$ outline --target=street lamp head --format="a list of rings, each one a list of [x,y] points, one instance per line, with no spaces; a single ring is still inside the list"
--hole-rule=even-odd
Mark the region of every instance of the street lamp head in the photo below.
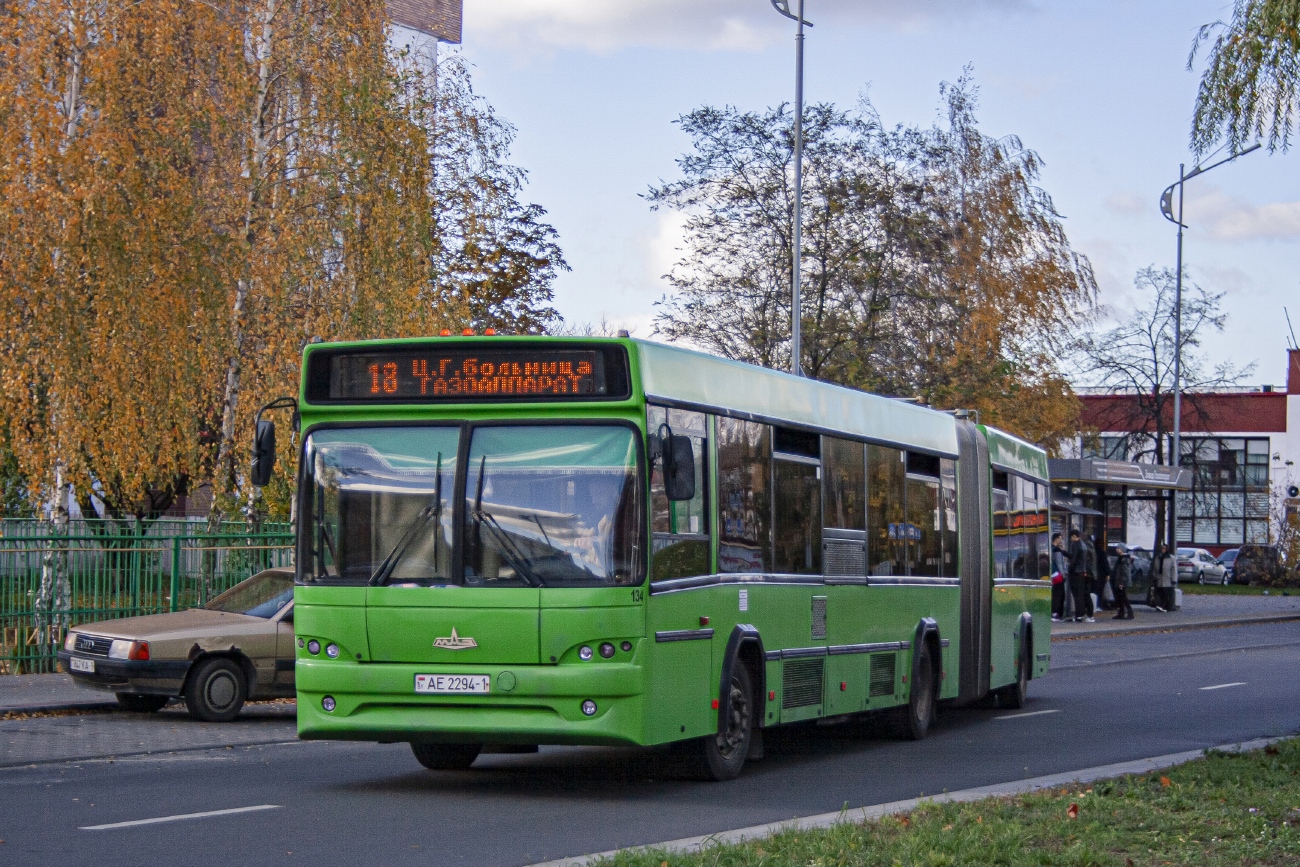
[[[1160,200],[1160,208],[1164,217],[1171,222],[1176,223],[1178,222],[1173,212],[1172,201],[1176,184],[1169,186],[1162,194]]]
[[[772,6],[783,16],[795,21],[800,21],[800,16],[792,12],[789,5],[789,0],[771,0]],[[805,19],[801,23],[812,28],[813,24]]]

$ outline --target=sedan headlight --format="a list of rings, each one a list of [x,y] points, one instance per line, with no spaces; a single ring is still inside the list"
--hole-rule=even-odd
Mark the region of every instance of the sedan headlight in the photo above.
[[[111,659],[150,660],[149,642],[117,639],[112,641],[108,655]]]
[[[64,645],[64,649],[70,652],[75,650],[75,645],[77,637],[77,633],[69,631],[65,639]]]

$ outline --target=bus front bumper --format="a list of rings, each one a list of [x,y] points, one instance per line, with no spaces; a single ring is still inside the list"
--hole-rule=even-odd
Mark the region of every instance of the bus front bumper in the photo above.
[[[298,658],[296,668],[298,737],[306,740],[329,739],[375,741],[471,742],[501,744],[641,744],[644,719],[644,670],[640,665],[608,663],[492,666],[373,663]],[[414,692],[417,674],[488,675],[490,692],[474,694],[430,694]],[[583,713],[584,702],[595,702],[595,713]],[[333,711],[325,711],[326,696],[333,700]]]

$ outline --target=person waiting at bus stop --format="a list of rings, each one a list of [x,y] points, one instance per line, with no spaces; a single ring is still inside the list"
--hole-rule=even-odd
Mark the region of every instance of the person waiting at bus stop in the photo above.
[[[1152,561],[1151,574],[1153,583],[1155,587],[1155,600],[1157,611],[1174,611],[1176,602],[1175,586],[1177,578],[1177,557],[1169,553],[1165,544],[1159,543],[1156,547],[1156,554]]]
[[[1095,595],[1094,610],[1109,610],[1111,606],[1106,601],[1106,585],[1111,582],[1111,570],[1105,547],[1100,535],[1092,535],[1090,545],[1094,553],[1095,567],[1092,590]]]
[[[1127,595],[1127,588],[1131,580],[1132,570],[1132,558],[1125,543],[1116,544],[1117,559],[1111,577],[1111,582],[1115,599],[1115,606],[1118,611],[1114,619],[1119,620],[1129,620],[1134,619],[1133,609]]]
[[[1080,532],[1076,529],[1070,531],[1070,540],[1067,578],[1071,595],[1074,602],[1074,621],[1096,622],[1091,613],[1089,588],[1091,576],[1089,561],[1092,557],[1091,548],[1082,541]]]
[[[1066,578],[1068,571],[1068,565],[1064,541],[1061,533],[1054,533],[1051,542],[1052,547],[1050,560],[1052,585],[1051,589],[1052,621],[1063,621],[1065,614]]]

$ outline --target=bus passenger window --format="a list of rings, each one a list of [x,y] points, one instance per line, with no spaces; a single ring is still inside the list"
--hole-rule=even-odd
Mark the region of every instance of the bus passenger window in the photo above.
[[[1003,471],[994,470],[992,474],[993,478],[993,524],[994,546],[994,579],[1002,579],[1010,577],[1009,566],[1011,547],[1011,534],[1015,531],[1012,525],[1011,502],[1009,490],[1009,474]]]
[[[820,436],[775,427],[773,462],[774,477],[774,533],[773,572],[794,574],[820,574],[822,561],[821,534],[822,518]]]
[[[717,420],[717,453],[719,484],[718,498],[719,532],[719,572],[766,572],[771,554],[771,434],[768,425],[720,416]]]
[[[903,451],[881,446],[869,445],[867,457],[868,495],[867,504],[868,536],[868,566],[870,575],[885,576],[906,574],[906,521],[904,511],[905,468]]]
[[[956,462],[949,459],[940,459],[941,483],[941,495],[942,525],[941,529],[942,543],[942,567],[940,573],[943,577],[959,577],[958,533],[956,473]]]
[[[647,413],[648,432],[653,437],[663,424],[668,424],[674,434],[690,436],[692,442],[695,466],[695,496],[690,500],[672,501],[666,496],[663,481],[661,460],[653,463],[650,482],[652,525],[652,580],[703,575],[711,573],[707,486],[710,478],[707,443],[707,420],[705,414],[650,406]]]
[[[823,482],[822,499],[824,512],[822,537],[823,573],[828,576],[867,576],[866,537],[866,486],[865,443],[823,436],[821,445]]]
[[[917,576],[936,577],[941,574],[941,526],[942,518],[940,510],[940,460],[936,457],[910,451],[907,455],[906,511],[907,517],[906,525],[908,574]]]
[[[825,526],[829,528],[863,531],[866,523],[865,494],[865,449],[863,443],[829,437],[822,437],[822,455],[825,497]]]

